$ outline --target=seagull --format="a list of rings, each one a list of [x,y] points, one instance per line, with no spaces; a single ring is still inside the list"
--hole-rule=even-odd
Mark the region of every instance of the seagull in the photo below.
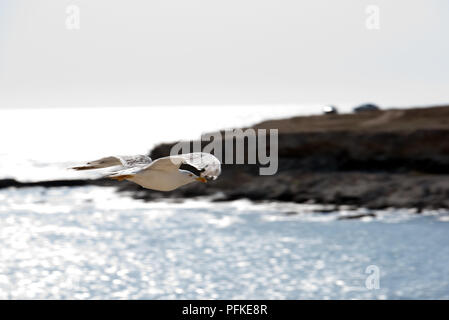
[[[221,174],[221,163],[216,157],[208,153],[196,152],[159,158],[153,161],[150,157],[144,155],[128,156],[114,156],[106,157],[90,162],[82,166],[73,167],[70,169],[79,170],[87,170],[117,167],[114,171],[108,173],[105,177],[120,181],[125,180],[131,181],[145,188],[160,191],[170,191],[178,188],[184,185],[197,181],[205,183],[209,180],[214,180]]]

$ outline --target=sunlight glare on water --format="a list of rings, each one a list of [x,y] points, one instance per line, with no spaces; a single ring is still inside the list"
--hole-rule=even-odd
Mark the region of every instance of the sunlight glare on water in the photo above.
[[[447,212],[437,211],[421,215],[392,212],[377,212],[377,219],[340,221],[336,219],[349,212],[315,213],[311,205],[268,203],[255,204],[245,200],[223,203],[215,203],[204,200],[187,200],[183,202],[144,202],[116,193],[113,188],[81,187],[77,188],[46,188],[5,189],[0,191],[1,254],[0,275],[0,299],[198,299],[287,299],[366,298],[391,299],[414,298],[449,298],[449,280],[447,276],[447,265],[449,261]],[[380,268],[380,289],[370,290],[365,287],[366,267],[374,264]]]

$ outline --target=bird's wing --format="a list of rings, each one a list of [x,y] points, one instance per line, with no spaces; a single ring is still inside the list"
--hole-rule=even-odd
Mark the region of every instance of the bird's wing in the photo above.
[[[214,156],[208,153],[196,152],[198,153],[192,153],[177,155],[170,156],[157,159],[145,168],[145,170],[156,170],[171,171],[178,170],[184,164],[189,165],[193,167],[198,170],[199,176],[209,179],[215,180],[221,173],[221,164],[219,160]]]
[[[106,157],[93,161],[89,162],[88,161],[86,165],[74,167],[71,169],[78,170],[87,170],[104,168],[116,166],[121,166],[123,170],[123,168],[131,168],[135,166],[140,166],[145,165],[151,163],[151,159],[147,156],[141,155],[134,156],[114,156]]]
[[[130,168],[126,168],[111,172],[110,172],[105,176],[103,177],[108,178],[115,179],[120,181],[126,179],[130,178],[139,173],[145,170],[149,165],[150,164],[141,164],[143,165],[138,165]]]
[[[140,166],[150,164],[152,161],[150,157],[143,155],[136,155],[134,156],[119,156],[117,157],[121,162],[124,167],[128,167],[128,168],[136,166]]]

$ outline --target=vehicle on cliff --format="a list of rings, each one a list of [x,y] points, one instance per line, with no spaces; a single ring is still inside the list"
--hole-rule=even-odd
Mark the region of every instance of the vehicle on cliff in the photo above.
[[[323,114],[338,114],[338,110],[335,106],[331,105],[327,105],[329,106],[324,106],[322,109]]]
[[[368,104],[363,104],[354,108],[353,111],[356,113],[371,111],[379,111],[380,109],[381,108],[376,105],[371,103],[366,103]]]

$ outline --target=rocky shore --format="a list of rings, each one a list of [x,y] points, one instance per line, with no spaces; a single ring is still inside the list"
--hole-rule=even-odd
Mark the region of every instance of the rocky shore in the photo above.
[[[20,187],[40,185],[48,187],[83,185],[91,184],[100,185],[117,186],[119,191],[129,192],[133,197],[146,200],[151,200],[165,197],[180,198],[199,196],[212,196],[213,201],[224,201],[245,198],[256,201],[263,200],[291,201],[301,203],[315,203],[356,206],[377,209],[392,207],[426,209],[449,208],[449,107],[377,111],[354,114],[314,116],[268,121],[252,126],[256,129],[279,129],[279,168],[277,174],[270,176],[259,176],[258,171],[259,165],[223,165],[222,174],[218,180],[203,184],[197,183],[185,186],[174,191],[166,193],[144,189],[137,185],[125,181],[120,183],[103,180],[84,180],[50,181],[24,184],[13,180],[0,180],[0,188],[9,187]],[[154,148],[149,155],[154,159],[168,155],[171,147],[174,143],[163,143]]]

